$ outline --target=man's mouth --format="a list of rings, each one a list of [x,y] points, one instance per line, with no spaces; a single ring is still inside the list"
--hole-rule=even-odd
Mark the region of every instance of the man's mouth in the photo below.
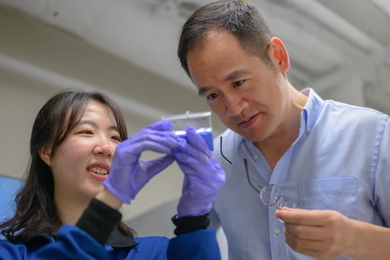
[[[247,128],[251,126],[255,122],[255,118],[256,118],[258,114],[256,114],[246,120],[241,121],[238,125],[242,128],[246,129]]]

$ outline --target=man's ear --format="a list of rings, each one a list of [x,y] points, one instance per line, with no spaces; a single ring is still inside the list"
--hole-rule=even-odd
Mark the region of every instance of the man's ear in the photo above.
[[[51,164],[51,146],[47,145],[48,146],[45,146],[39,149],[38,151],[41,158],[50,168]]]
[[[269,44],[269,48],[270,52],[269,53],[271,60],[273,60],[280,67],[284,74],[290,67],[290,65],[288,53],[283,43],[280,39],[276,37],[272,37]]]

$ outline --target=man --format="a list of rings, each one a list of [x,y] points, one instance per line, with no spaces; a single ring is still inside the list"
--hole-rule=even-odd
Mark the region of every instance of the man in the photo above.
[[[290,66],[288,53],[282,41],[272,36],[268,27],[256,9],[243,1],[231,0],[214,2],[201,8],[190,17],[182,28],[178,50],[178,55],[182,66],[208,104],[210,108],[228,128],[220,137],[215,138],[215,153],[227,175],[226,184],[218,194],[214,202],[214,225],[222,225],[228,241],[229,259],[338,259],[390,259],[390,205],[390,121],[388,116],[367,108],[357,107],[329,100],[324,101],[311,89],[299,91],[287,80],[287,72]],[[260,188],[271,184],[279,185],[284,201],[295,201],[300,209],[269,207],[259,199]],[[220,153],[221,144],[225,159]]]

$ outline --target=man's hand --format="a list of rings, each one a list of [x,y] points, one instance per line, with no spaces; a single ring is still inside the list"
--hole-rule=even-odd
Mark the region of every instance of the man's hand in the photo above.
[[[356,241],[358,235],[356,231],[356,221],[349,219],[337,211],[325,210],[314,210],[294,209],[284,208],[277,211],[275,215],[279,218],[284,221],[285,229],[286,242],[294,251],[311,256],[317,259],[336,259],[343,256],[350,255],[356,248]]]

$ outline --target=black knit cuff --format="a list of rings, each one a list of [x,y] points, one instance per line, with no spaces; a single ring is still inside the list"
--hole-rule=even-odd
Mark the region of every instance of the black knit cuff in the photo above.
[[[207,229],[210,223],[210,221],[208,217],[209,213],[206,214],[201,216],[190,216],[186,217],[176,218],[176,215],[172,217],[172,220],[177,229],[174,230],[174,234],[177,235],[191,232],[200,229]]]
[[[118,211],[110,207],[101,201],[97,199],[93,198],[90,202],[88,206],[76,224],[80,228],[85,231],[97,240],[99,243],[104,244],[107,242],[108,238],[115,226],[117,222],[121,221],[122,214]]]

